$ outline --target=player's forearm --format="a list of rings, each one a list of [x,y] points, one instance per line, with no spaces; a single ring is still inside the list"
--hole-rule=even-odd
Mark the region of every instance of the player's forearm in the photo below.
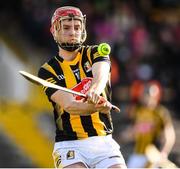
[[[51,96],[51,100],[55,102],[57,104],[63,109],[68,112],[72,114],[83,115],[88,115],[93,113],[97,111],[94,104],[92,104],[86,103],[81,100],[74,100],[76,99],[72,96],[73,95],[66,92],[63,92],[59,90],[57,91]]]
[[[78,115],[89,115],[94,113],[97,112],[97,109],[96,109],[94,104],[87,103],[85,102],[77,101],[73,101],[71,102],[64,107],[65,110],[71,114]]]
[[[90,89],[91,90],[96,93],[100,95],[103,91],[105,87],[108,80],[108,78],[107,77],[103,77],[99,76],[95,78],[92,80],[92,83]]]
[[[102,62],[98,63],[95,63],[93,66],[92,73],[93,71],[93,78],[92,83],[90,89],[90,90],[94,90],[92,91],[98,94],[101,94],[105,87],[109,77],[109,73],[110,69],[109,63],[105,62],[100,63]]]

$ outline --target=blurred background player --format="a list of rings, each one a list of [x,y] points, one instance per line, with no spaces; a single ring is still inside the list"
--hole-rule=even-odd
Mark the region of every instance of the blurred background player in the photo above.
[[[145,153],[146,153],[146,149],[148,145],[153,144],[158,147],[158,148],[161,153],[160,159],[157,159],[157,164],[164,159],[167,159],[169,154],[170,153],[175,142],[175,133],[170,114],[169,110],[159,103],[162,96],[162,89],[160,84],[156,81],[143,82],[139,81],[135,81],[132,86],[131,91],[133,100],[128,112],[129,117],[132,121],[132,125],[129,129],[124,132],[124,136],[129,131],[129,139],[134,139],[134,151],[130,156],[127,162],[127,166],[130,168],[143,168],[148,167],[149,162],[147,157]]]
[[[78,8],[70,6],[65,6],[57,9],[54,13],[51,22],[51,32],[58,46],[59,52],[40,68],[39,73],[39,77],[56,84],[87,94],[87,101],[80,97],[76,97],[66,92],[45,87],[44,90],[54,108],[54,114],[56,126],[56,135],[53,155],[56,168],[57,167],[80,168],[93,167],[102,168],[107,167],[117,168],[126,167],[124,160],[119,149],[119,145],[112,139],[112,131],[113,131],[110,113],[112,106],[110,102],[111,101],[110,76],[110,61],[109,56],[101,56],[97,51],[97,45],[91,46],[84,46],[82,45],[86,38],[86,30],[85,26],[86,18]]]

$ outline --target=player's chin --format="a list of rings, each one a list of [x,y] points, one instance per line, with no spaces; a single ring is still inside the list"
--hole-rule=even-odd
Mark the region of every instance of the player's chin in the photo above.
[[[77,44],[81,42],[73,40],[68,42],[70,44]]]

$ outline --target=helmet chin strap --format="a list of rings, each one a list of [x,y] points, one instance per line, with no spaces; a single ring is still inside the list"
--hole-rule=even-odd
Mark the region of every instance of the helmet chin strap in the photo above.
[[[74,44],[66,43],[61,43],[61,44],[57,42],[58,44],[58,46],[67,51],[72,52],[81,47],[81,43],[74,43],[76,44],[72,43]]]

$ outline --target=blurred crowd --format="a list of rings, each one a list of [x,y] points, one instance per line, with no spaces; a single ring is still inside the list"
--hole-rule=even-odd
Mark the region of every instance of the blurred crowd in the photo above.
[[[51,17],[55,9],[60,6],[71,5],[79,7],[86,16],[87,20],[86,24],[87,36],[86,44],[98,44],[102,42],[106,42],[110,44],[112,49],[111,55],[112,65],[112,85],[114,92],[114,102],[125,101],[130,101],[130,95],[124,94],[125,88],[122,86],[130,86],[134,81],[139,80],[145,82],[152,80],[156,80],[159,81],[165,94],[162,100],[172,111],[174,116],[180,118],[180,106],[179,102],[180,96],[180,66],[179,62],[180,50],[180,1],[178,0],[121,0],[43,0],[39,1],[35,0],[20,0],[9,2],[2,1],[0,9],[0,23],[1,21],[0,33],[4,34],[8,33],[10,35],[21,33],[28,42],[34,47],[45,50],[45,54],[38,59],[43,62],[57,53],[57,46],[54,42],[49,30],[50,29]],[[33,58],[37,59],[35,55],[31,57]]]

